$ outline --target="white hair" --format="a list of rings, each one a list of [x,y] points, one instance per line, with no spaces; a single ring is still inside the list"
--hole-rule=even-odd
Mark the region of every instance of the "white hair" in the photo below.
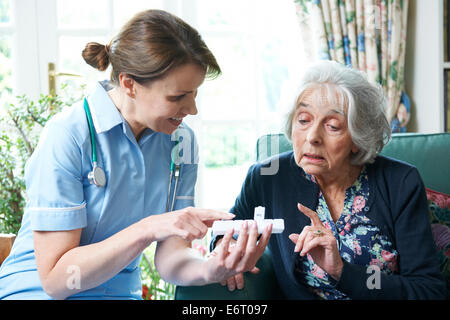
[[[387,119],[385,113],[387,102],[385,95],[381,86],[377,84],[371,84],[364,73],[336,62],[332,61],[321,61],[316,63],[307,69],[300,82],[300,88],[298,92],[296,102],[288,114],[285,126],[285,133],[288,139],[291,140],[293,119],[303,94],[306,89],[314,89],[325,90],[325,94],[318,95],[326,98],[326,102],[338,105],[343,109],[346,104],[347,108],[347,116],[348,128],[354,144],[358,147],[359,151],[351,156],[351,163],[355,165],[361,165],[367,163],[372,163],[377,155],[389,141],[391,134],[391,130]]]

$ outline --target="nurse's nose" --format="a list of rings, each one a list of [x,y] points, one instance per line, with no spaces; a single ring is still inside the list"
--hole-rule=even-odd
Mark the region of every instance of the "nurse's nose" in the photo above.
[[[196,115],[198,112],[196,105],[195,96],[191,96],[193,97],[187,101],[183,108],[183,112],[190,115]]]

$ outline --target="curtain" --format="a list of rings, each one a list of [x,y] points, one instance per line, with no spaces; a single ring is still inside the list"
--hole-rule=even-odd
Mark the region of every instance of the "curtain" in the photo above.
[[[333,60],[365,72],[370,82],[380,84],[383,88],[388,101],[386,113],[393,132],[405,132],[410,113],[410,100],[404,91],[404,73],[408,4],[408,0],[295,0],[296,8],[306,55],[311,62],[320,59]]]

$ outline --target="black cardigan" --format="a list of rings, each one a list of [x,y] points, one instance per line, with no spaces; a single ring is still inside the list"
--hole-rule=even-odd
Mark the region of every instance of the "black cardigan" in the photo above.
[[[381,274],[380,289],[369,289],[366,283],[372,273],[367,273],[367,266],[352,264],[345,261],[340,280],[336,283],[336,288],[353,299],[445,299],[445,284],[439,271],[435,247],[430,226],[425,188],[417,169],[409,164],[382,156],[378,156],[373,164],[367,165],[370,189],[367,215],[389,238],[398,252],[398,273],[391,275]],[[274,219],[283,218],[285,223],[284,233],[272,235],[268,245],[273,257],[274,270],[281,288],[288,299],[313,299],[318,298],[296,280],[294,273],[294,261],[298,253],[294,253],[294,244],[287,236],[292,233],[300,233],[305,225],[310,225],[310,220],[297,210],[297,203],[301,203],[313,210],[317,208],[319,191],[318,185],[304,178],[302,169],[295,163],[293,152],[289,151],[261,163],[257,163],[250,167],[241,191],[231,212],[237,215],[234,219],[253,219],[254,207],[265,206],[265,218]],[[269,167],[278,169],[277,173],[272,175],[261,174],[261,169],[265,170]]]

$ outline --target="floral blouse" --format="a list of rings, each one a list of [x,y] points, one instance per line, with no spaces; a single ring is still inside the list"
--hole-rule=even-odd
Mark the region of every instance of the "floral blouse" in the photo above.
[[[337,241],[338,248],[340,252],[341,257],[349,263],[368,266],[371,265],[377,265],[381,271],[390,274],[394,273],[397,269],[397,259],[398,253],[388,239],[386,235],[382,234],[380,230],[365,214],[369,209],[366,205],[369,195],[369,185],[367,172],[365,166],[360,175],[353,185],[346,190],[344,206],[342,213],[335,224],[332,218],[322,192],[319,193],[319,202],[316,211],[323,225],[332,231]],[[306,257],[302,257],[298,256],[296,263],[296,277],[316,294],[323,299],[349,299],[346,294],[336,289],[336,281],[317,265],[314,262],[311,256],[307,253]],[[314,176],[305,173],[306,178],[316,183]]]

